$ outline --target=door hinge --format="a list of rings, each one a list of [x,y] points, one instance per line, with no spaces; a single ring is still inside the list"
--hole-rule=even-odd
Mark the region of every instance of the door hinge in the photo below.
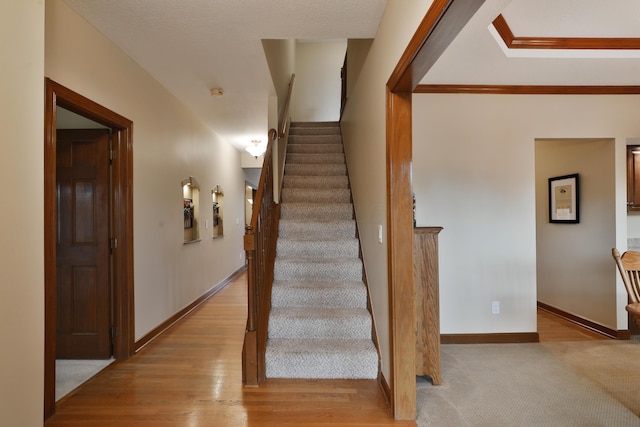
[[[111,328],[111,337],[114,338],[117,336],[118,332],[118,331],[117,327],[113,326]]]
[[[118,245],[117,238],[113,237],[115,238],[110,238],[110,250],[112,250],[116,249]]]
[[[117,153],[113,148],[109,149],[109,160],[112,161],[116,159],[117,157]]]

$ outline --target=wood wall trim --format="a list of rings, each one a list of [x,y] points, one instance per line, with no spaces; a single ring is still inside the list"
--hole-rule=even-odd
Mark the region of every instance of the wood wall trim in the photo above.
[[[412,137],[411,114],[411,93],[393,93],[387,90],[387,209],[388,258],[389,312],[391,336],[390,344],[392,355],[391,359],[392,405],[395,418],[403,420],[416,419],[415,371],[415,329],[413,259],[413,219],[411,185]]]
[[[154,328],[138,340],[135,343],[135,352],[138,352],[152,341],[160,336],[192,312],[201,306],[205,302],[225,287],[246,270],[246,265],[245,265],[217,284],[210,289],[191,303]]]
[[[616,330],[565,311],[556,307],[547,304],[542,302],[538,301],[536,306],[540,309],[548,312],[573,323],[590,330],[618,340],[630,340],[630,330]]]
[[[414,93],[419,94],[437,93],[456,94],[486,94],[507,95],[511,94],[516,95],[636,95],[640,94],[640,86],[585,86],[531,85],[477,85],[455,84],[421,84],[415,88]]]
[[[463,1],[445,0],[434,0],[392,73],[387,83],[392,92],[412,92],[440,56],[485,0],[467,0]]]
[[[579,50],[635,50],[640,49],[640,39],[636,38],[599,38],[577,37],[518,37],[514,35],[504,17],[500,14],[493,22],[494,27],[506,45],[510,49],[556,49]]]
[[[378,383],[384,399],[388,406],[391,407],[391,390],[389,385],[386,379],[381,371],[380,371],[378,375]]]
[[[464,344],[509,343],[532,343],[539,342],[539,334],[536,332],[525,332],[521,333],[491,333],[469,334],[441,334],[441,344]]]
[[[386,130],[387,222],[387,239],[391,364],[390,386],[392,410],[395,420],[414,420],[416,415],[415,374],[415,330],[413,260],[413,222],[411,173],[412,149],[411,117],[412,113],[411,99],[413,91],[423,77],[485,0],[434,0],[404,52],[387,82]]]
[[[113,342],[115,358],[119,360],[128,359],[133,353],[134,336],[133,241],[133,182],[132,121],[47,78],[45,82],[44,153],[44,233],[45,331],[44,356],[44,420],[55,413],[56,301],[56,220],[56,107],[60,106],[111,128],[116,156],[112,164],[113,202],[112,208],[113,222],[112,236],[117,238],[118,246],[113,252],[113,294],[115,311],[113,321],[118,333]]]

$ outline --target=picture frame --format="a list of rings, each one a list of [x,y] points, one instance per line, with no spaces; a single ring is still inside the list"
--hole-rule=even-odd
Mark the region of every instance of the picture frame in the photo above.
[[[555,177],[548,178],[549,212],[549,223],[579,223],[579,173]]]

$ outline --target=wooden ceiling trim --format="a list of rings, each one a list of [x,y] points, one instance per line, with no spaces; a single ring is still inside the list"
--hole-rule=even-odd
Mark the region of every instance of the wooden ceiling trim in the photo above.
[[[609,86],[605,85],[595,86],[571,86],[549,85],[477,85],[455,84],[421,84],[416,87],[413,93],[437,93],[460,94],[506,94],[529,95],[636,95],[640,94],[640,86]]]
[[[493,22],[494,27],[506,45],[510,49],[556,49],[579,50],[635,50],[640,49],[640,38],[600,38],[570,37],[566,38],[560,37],[515,37],[504,17],[500,14]]]

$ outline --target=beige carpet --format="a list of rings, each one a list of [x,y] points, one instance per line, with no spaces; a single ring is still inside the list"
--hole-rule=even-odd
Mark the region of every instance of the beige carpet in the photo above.
[[[114,359],[100,360],[66,360],[56,359],[56,401],[60,399],[91,378],[114,361]]]
[[[433,386],[423,378],[417,378],[418,426],[456,427],[465,426],[581,426],[640,426],[640,419],[636,416],[640,411],[640,343],[632,341],[584,341],[559,343],[442,345],[443,382],[441,386]]]

